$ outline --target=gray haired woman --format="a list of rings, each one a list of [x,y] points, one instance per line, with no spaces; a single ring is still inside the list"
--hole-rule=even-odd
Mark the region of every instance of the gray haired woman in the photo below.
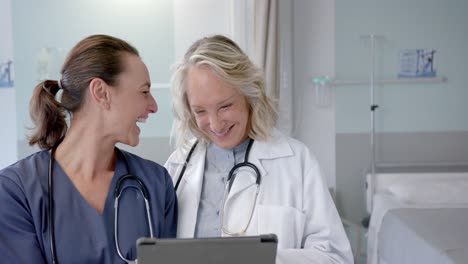
[[[336,208],[325,184],[318,162],[303,143],[282,134],[274,128],[278,116],[274,101],[266,95],[263,74],[234,42],[227,37],[216,35],[198,40],[189,49],[173,74],[172,98],[175,121],[172,138],[178,147],[165,164],[172,177],[177,191],[179,208],[178,237],[210,237],[265,234],[274,233],[278,238],[277,263],[353,263],[351,248]]]

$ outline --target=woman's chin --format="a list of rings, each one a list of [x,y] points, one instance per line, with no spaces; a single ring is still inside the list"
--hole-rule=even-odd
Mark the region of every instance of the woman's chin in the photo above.
[[[139,140],[139,136],[138,136],[134,138],[129,140],[129,144],[128,145],[132,147],[136,147],[139,143],[140,139]]]
[[[132,142],[126,145],[129,145],[127,146],[135,147],[140,143],[138,142]]]
[[[139,143],[140,139],[139,137],[139,133],[136,133],[132,135],[129,135],[126,140],[121,142],[121,143],[132,147],[136,147]]]
[[[138,145],[140,140],[139,137],[141,132],[139,127],[137,126],[135,126],[135,130],[129,136],[127,145],[134,147]]]

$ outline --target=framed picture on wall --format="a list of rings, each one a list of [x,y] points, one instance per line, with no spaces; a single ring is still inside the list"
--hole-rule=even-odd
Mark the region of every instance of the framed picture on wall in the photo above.
[[[398,77],[405,78],[436,77],[436,71],[434,61],[436,50],[432,49],[408,49],[400,51],[399,58],[399,72]]]
[[[0,61],[0,88],[11,88],[14,86],[13,67],[13,61],[10,59],[6,59],[8,60]]]

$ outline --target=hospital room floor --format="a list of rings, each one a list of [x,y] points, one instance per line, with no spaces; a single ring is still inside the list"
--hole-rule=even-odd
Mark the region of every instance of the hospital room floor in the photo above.
[[[355,257],[356,261],[355,264],[366,264],[367,256],[367,238],[366,234],[367,230],[363,228],[361,230],[360,241],[360,246],[359,244],[360,249],[360,253],[359,256]],[[353,249],[353,254],[355,254],[355,251],[357,248],[358,241],[357,243],[358,234],[357,229],[349,226],[345,226],[345,230],[347,234],[349,240]]]

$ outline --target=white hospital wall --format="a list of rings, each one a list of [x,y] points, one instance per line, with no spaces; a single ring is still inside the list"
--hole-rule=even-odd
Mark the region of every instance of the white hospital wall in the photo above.
[[[232,37],[230,25],[232,14],[231,7],[231,0],[226,0],[222,1],[216,0],[200,0],[194,1],[178,0],[174,0],[174,45],[175,43],[174,53],[176,60],[181,59],[191,44],[199,38],[214,34],[223,34]]]
[[[15,88],[0,88],[0,144],[1,148],[0,155],[0,169],[5,167],[15,162],[17,158],[16,131],[16,111]],[[0,42],[0,63],[8,59],[13,59],[12,21],[11,18],[11,4],[10,0],[0,0],[0,35],[2,40]]]
[[[335,69],[335,34],[334,23],[335,19],[334,8],[334,1],[322,0],[295,0],[293,4],[294,30],[293,34],[294,56],[294,80],[295,124],[294,133],[296,137],[305,143],[316,156],[323,171],[329,187],[334,189],[336,185],[335,168],[335,107],[332,92],[332,99],[328,107],[318,107],[315,103],[315,97],[312,79],[318,76],[333,76]]]
[[[0,0],[0,34],[1,38],[0,45],[0,61],[8,57],[13,55],[13,51],[12,30],[11,5],[11,0]]]
[[[0,144],[1,148],[0,155],[0,169],[12,164],[17,160],[16,128],[16,119],[15,88],[0,88],[0,118],[1,122],[0,139]]]
[[[468,1],[462,0],[439,1],[435,0],[395,0],[391,1],[359,0],[352,1],[336,0],[336,73],[340,79],[369,79],[370,69],[369,40],[360,38],[360,35],[373,33],[382,37],[376,40],[375,57],[375,79],[395,79],[398,73],[399,63],[399,50],[406,49],[424,48],[436,50],[434,61],[438,76],[446,76],[448,81],[444,83],[420,84],[376,85],[375,90],[376,103],[380,106],[377,110],[376,119],[376,130],[382,132],[400,132],[405,133],[459,131],[468,131],[468,120],[465,116],[468,111],[466,100],[468,94],[466,72],[466,63],[468,56],[466,45],[468,41],[468,15]],[[354,86],[341,86],[336,88],[336,117],[337,133],[367,133],[369,129],[369,85],[358,85]]]

